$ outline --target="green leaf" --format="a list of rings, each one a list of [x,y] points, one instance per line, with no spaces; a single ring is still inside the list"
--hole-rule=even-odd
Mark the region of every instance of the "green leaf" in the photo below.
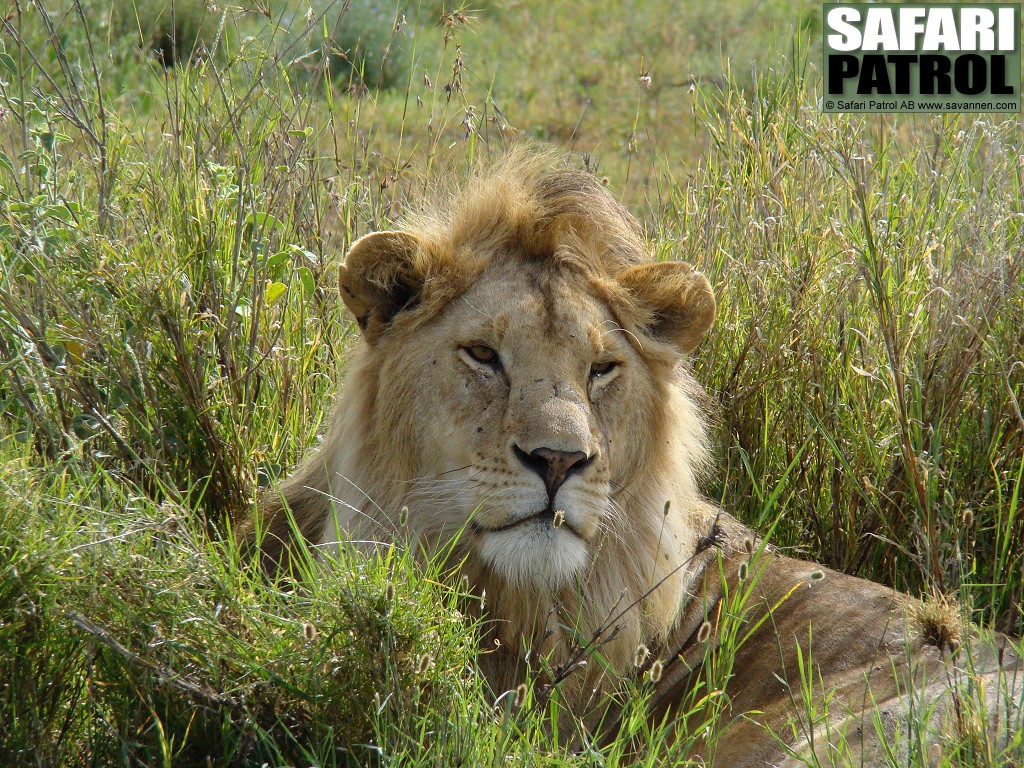
[[[82,439],[87,439],[97,434],[100,430],[100,422],[95,416],[87,414],[78,414],[72,420],[71,427],[76,436]]]
[[[246,223],[252,224],[254,229],[258,231],[262,230],[283,229],[284,227],[283,223],[271,214],[263,212],[257,212],[246,217]]]
[[[65,204],[58,204],[50,207],[48,213],[52,216],[64,222],[69,222],[73,221],[74,217],[70,209]]]
[[[286,264],[290,258],[290,253],[283,251],[279,251],[267,259],[267,269],[274,270]]]
[[[286,290],[285,284],[278,282],[273,282],[266,287],[265,296],[267,304],[271,304],[275,302],[285,294]]]
[[[13,58],[8,53],[0,53],[0,66],[8,70],[12,74],[17,75],[18,71],[17,66]]]
[[[298,277],[301,282],[303,290],[303,294],[305,298],[311,298],[315,290],[316,285],[312,272],[308,268],[303,266],[298,269],[297,272]]]

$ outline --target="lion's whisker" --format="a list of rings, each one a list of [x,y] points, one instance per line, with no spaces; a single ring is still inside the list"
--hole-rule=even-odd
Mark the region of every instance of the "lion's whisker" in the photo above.
[[[616,324],[615,327],[603,332],[600,334],[602,338],[606,335],[613,333],[618,332],[628,335],[633,338],[639,350],[643,353],[643,345],[641,339],[636,334]],[[612,321],[606,321],[611,323]]]
[[[494,317],[473,304],[465,295],[460,296],[460,300],[482,316],[494,322]]]

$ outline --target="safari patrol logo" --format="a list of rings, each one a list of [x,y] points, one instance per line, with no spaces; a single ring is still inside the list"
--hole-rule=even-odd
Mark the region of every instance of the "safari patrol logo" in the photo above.
[[[821,105],[824,112],[985,112],[1018,113],[1021,105],[1021,50],[1020,41],[1021,7],[1019,3],[985,4],[828,4],[823,5],[823,59],[824,87]]]

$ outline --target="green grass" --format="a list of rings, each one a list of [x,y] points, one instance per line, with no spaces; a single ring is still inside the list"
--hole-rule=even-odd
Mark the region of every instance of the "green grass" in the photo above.
[[[577,751],[558,746],[553,731],[572,732],[553,698],[530,689],[494,702],[475,673],[476,626],[462,615],[466,601],[436,567],[417,568],[400,548],[379,560],[351,558],[306,584],[266,584],[241,567],[227,535],[232,521],[316,439],[355,331],[336,298],[334,263],[354,237],[390,223],[432,180],[524,134],[561,145],[600,173],[646,223],[661,255],[696,262],[716,287],[720,316],[694,364],[715,401],[720,467],[707,490],[732,512],[808,558],[912,592],[955,593],[977,622],[1019,634],[1024,582],[1024,416],[1024,170],[1021,122],[981,116],[875,117],[822,116],[815,105],[817,5],[723,3],[697,10],[675,4],[494,2],[467,8],[407,4],[396,66],[372,77],[323,66],[306,34],[305,6],[283,2],[213,15],[216,51],[171,71],[137,45],[145,30],[126,35],[96,3],[17,4],[0,40],[0,738],[0,763],[9,765],[230,765],[620,765],[636,750],[647,766],[684,759],[701,722],[715,722],[729,659],[724,653],[677,722],[652,726],[643,718],[644,682],[631,683],[621,738],[606,746],[572,735]],[[384,29],[354,14],[350,39],[393,40],[395,15]],[[666,755],[663,736],[673,728],[683,735]],[[335,32],[327,23],[313,18],[309,35]],[[953,764],[996,764],[983,756]]]

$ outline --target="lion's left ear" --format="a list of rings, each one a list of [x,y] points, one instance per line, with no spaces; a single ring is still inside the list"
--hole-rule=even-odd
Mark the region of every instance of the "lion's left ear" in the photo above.
[[[618,275],[617,280],[650,314],[647,330],[656,338],[674,344],[688,353],[695,349],[710,327],[716,315],[716,302],[708,280],[688,264],[680,262],[658,262],[633,267]]]
[[[402,231],[383,231],[362,236],[350,248],[343,264],[339,268],[339,289],[341,297],[356,319],[368,343],[374,343],[399,312],[418,304],[426,278],[419,252],[419,243],[415,236]]]

